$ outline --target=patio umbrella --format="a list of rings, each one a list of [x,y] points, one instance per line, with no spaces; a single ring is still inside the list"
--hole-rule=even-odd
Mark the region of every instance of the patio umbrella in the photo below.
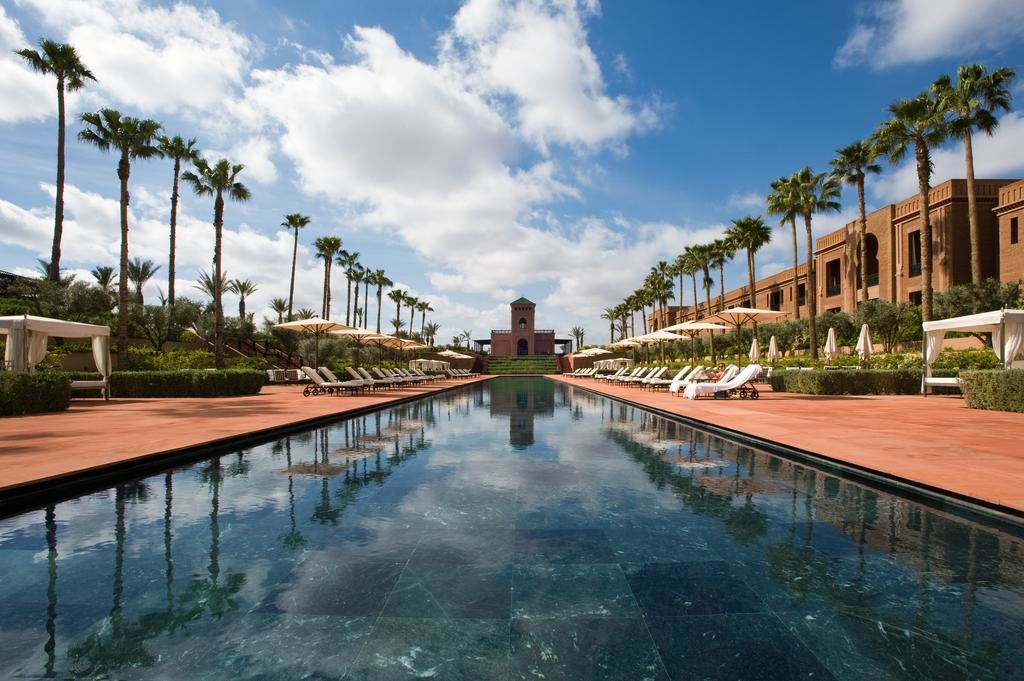
[[[827,361],[830,361],[839,355],[839,349],[834,328],[830,326],[823,349],[823,353]]]
[[[749,360],[751,364],[755,364],[759,363],[760,359],[760,351],[758,337],[757,339],[756,334],[752,341],[752,343],[748,355]]]
[[[382,336],[375,331],[358,327],[347,327],[330,331],[328,333],[342,337],[347,337],[355,340],[357,344],[362,345],[369,344],[374,338]]]
[[[787,313],[779,311],[754,308],[736,307],[723,310],[709,317],[703,321],[718,322],[739,329],[745,324],[751,323],[752,324],[773,320]]]
[[[769,346],[765,357],[766,361],[773,363],[781,357],[781,352],[779,351],[776,337],[774,335],[770,337]]]
[[[704,322],[688,321],[669,326],[661,330],[673,332],[677,331],[692,332],[724,330],[728,330],[729,327],[721,324],[710,322]],[[691,342],[691,357],[695,363],[695,348]]]
[[[873,347],[869,327],[867,323],[862,325],[858,340],[855,349],[861,360],[866,362],[871,356],[873,352]]]
[[[689,340],[690,336],[683,334],[679,334],[663,330],[658,330],[638,337],[634,339],[638,343],[657,343],[659,346],[661,361],[664,362],[664,341]]]
[[[353,328],[319,317],[312,317],[312,318],[296,320],[275,324],[274,327],[299,332],[310,332],[314,334],[315,356],[315,363],[319,367],[319,339],[321,335],[327,332],[342,329]]]

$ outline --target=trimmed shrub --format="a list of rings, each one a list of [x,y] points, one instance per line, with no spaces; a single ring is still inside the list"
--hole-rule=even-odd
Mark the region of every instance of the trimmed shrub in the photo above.
[[[265,379],[265,372],[252,370],[184,370],[180,371],[135,371],[113,372],[110,379],[111,395],[118,398],[141,398],[178,397],[182,398],[225,397],[259,394]],[[100,375],[93,373],[74,373],[62,374],[75,379],[97,380]]]
[[[1024,369],[962,371],[959,376],[965,401],[969,408],[1018,412],[1024,413]]]
[[[129,365],[132,371],[161,371],[168,372],[214,368],[214,355],[211,351],[201,350],[167,351],[163,352],[147,347],[129,347]]]
[[[920,392],[922,375],[920,371],[908,370],[832,370],[824,371],[815,370],[811,371],[775,371],[771,378],[771,384],[774,391],[819,395],[850,395],[915,394]]]
[[[2,372],[0,376],[0,416],[7,416],[60,411],[68,408],[71,397],[70,379],[65,375],[50,373]]]

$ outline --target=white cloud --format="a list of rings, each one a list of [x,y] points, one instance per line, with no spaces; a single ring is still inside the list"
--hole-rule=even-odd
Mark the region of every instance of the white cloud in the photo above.
[[[875,3],[851,32],[847,40],[836,52],[833,65],[842,68],[866,63],[878,69],[908,63],[916,63],[942,57],[967,56],[986,50],[994,50],[1024,38],[1024,22],[1020,17],[1021,0],[974,0],[970,3],[959,0],[882,0]]]
[[[52,76],[44,77],[28,68],[25,61],[12,51],[27,48],[37,49],[37,46],[29,44],[16,21],[7,14],[5,8],[0,4],[0,122],[12,122],[22,120],[42,118],[56,114],[55,80]]]
[[[729,196],[727,200],[728,207],[733,208],[757,210],[765,210],[765,196],[755,192],[750,192],[744,194],[734,193]]]
[[[233,163],[242,163],[245,167],[245,176],[260,184],[270,185],[277,181],[278,174],[276,166],[271,158],[274,148],[270,140],[262,137],[252,137],[244,140],[232,149],[228,157]]]
[[[1024,148],[1024,112],[1012,112],[1000,118],[1000,124],[993,137],[975,134],[973,138],[973,148],[976,177],[997,179],[1019,177],[1024,171],[1024,159],[1018,151]],[[887,169],[882,175],[869,178],[868,186],[872,196],[878,201],[888,203],[897,202],[918,193],[916,166],[912,156],[891,171]],[[932,151],[933,171],[933,185],[951,178],[965,178],[965,164],[963,147],[962,143],[946,148]]]

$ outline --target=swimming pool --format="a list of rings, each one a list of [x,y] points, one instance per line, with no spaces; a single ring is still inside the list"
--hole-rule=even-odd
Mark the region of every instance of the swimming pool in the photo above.
[[[540,378],[501,378],[224,455],[0,520],[0,678],[251,679],[764,679],[1024,679],[1024,540],[1020,529],[929,507],[803,463],[745,447],[605,397]]]

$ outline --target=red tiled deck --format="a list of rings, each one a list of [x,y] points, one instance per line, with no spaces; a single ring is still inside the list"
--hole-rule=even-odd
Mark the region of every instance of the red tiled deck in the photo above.
[[[760,400],[689,400],[662,392],[641,391],[637,388],[607,385],[593,380],[552,377],[560,381],[745,434],[809,452],[852,465],[1024,513],[1024,414],[967,409],[961,397],[881,396],[816,396],[763,392]]]
[[[28,484],[101,469],[111,464],[140,460],[174,451],[218,444],[223,441],[396,402],[486,380],[491,376],[470,379],[442,381],[418,387],[411,386],[361,395],[302,397],[302,386],[265,386],[258,395],[242,397],[194,399],[113,399],[107,402],[97,399],[74,399],[68,411],[0,419],[0,494]]]

